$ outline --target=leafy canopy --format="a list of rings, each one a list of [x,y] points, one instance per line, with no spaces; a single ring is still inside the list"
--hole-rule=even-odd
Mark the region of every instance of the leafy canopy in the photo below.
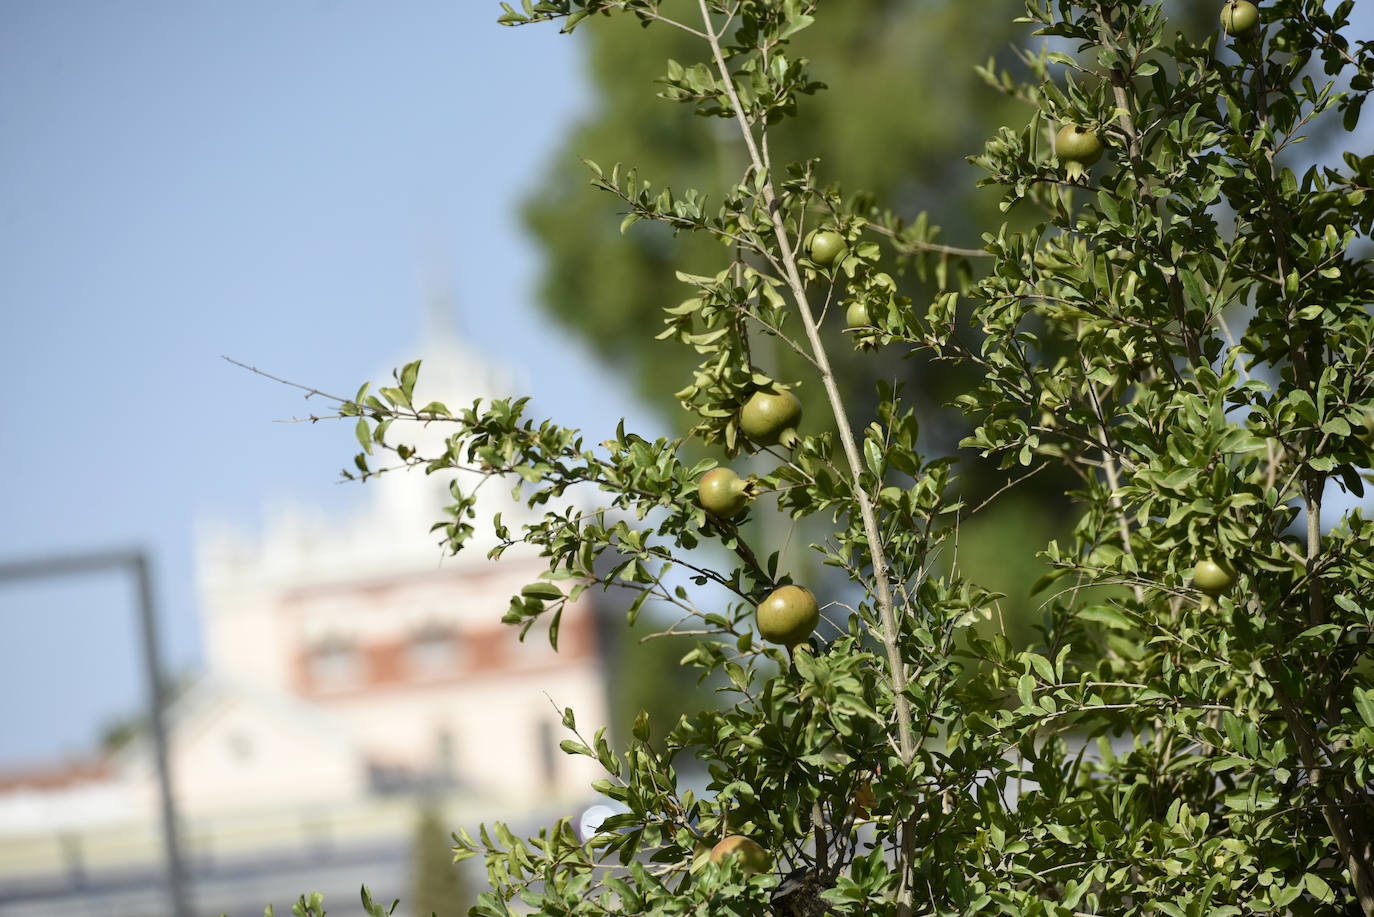
[[[697,641],[681,664],[724,679],[730,704],[664,725],[640,717],[623,752],[564,713],[567,753],[592,757],[606,772],[595,788],[627,809],[583,840],[565,819],[527,840],[498,825],[458,835],[457,856],[483,856],[491,884],[471,913],[618,914],[1327,914],[1374,913],[1374,662],[1374,548],[1370,523],[1340,492],[1362,497],[1369,472],[1374,370],[1371,312],[1374,157],[1352,153],[1310,166],[1302,140],[1320,124],[1354,132],[1374,80],[1374,46],[1346,36],[1352,3],[1273,0],[1247,36],[1171,28],[1160,4],[1029,0],[1022,22],[1049,41],[1016,74],[992,64],[981,75],[1022,107],[1019,126],[1001,128],[976,158],[1009,221],[982,233],[984,259],[964,272],[931,272],[938,289],[918,303],[903,295],[881,261],[898,252],[909,270],[949,260],[932,232],[818,181],[815,160],[775,160],[770,137],[820,85],[789,43],[828,14],[809,0],[543,0],[505,9],[503,23],[599,27],[602,13],[682,36],[693,54],[664,63],[657,90],[734,132],[746,153],[741,171],[717,200],[626,166],[592,165],[592,183],[618,202],[626,229],[646,221],[717,243],[715,269],[678,273],[684,298],[665,310],[660,339],[696,361],[675,395],[693,420],[683,438],[648,441],[623,429],[594,447],[573,430],[528,417],[526,400],[414,407],[415,363],[375,395],[366,387],[340,411],[358,422],[357,476],[371,476],[379,450],[455,482],[443,536],[455,552],[474,531],[477,484],[492,477],[517,480],[534,520],[493,520],[497,556],[520,542],[542,550],[549,571],[512,600],[506,619],[526,632],[544,621],[555,644],[561,610],[589,588],[630,590],[632,621],[648,601],[675,610]],[[903,386],[879,382],[864,417],[848,409],[830,354],[872,347],[975,370],[956,402],[972,426],[966,444],[1012,493],[1046,465],[1074,476],[1072,537],[1023,549],[1047,559],[1041,641],[1020,652],[997,630],[1000,598],[958,554],[960,525],[985,511],[958,498],[951,456],[924,452],[918,413]],[[821,595],[822,625],[794,649],[762,642],[753,623],[755,604],[794,579],[772,544],[751,543],[739,523],[771,511],[827,524],[815,554],[848,577],[849,589]],[[775,464],[750,480],[752,504],[739,519],[718,520],[696,504],[697,481],[718,459],[685,459],[687,442],[729,460],[750,452]],[[741,433],[740,408],[759,390],[816,392],[795,445],[762,447]],[[707,854],[726,835],[746,835],[772,852],[773,868],[758,875]],[[1056,157],[1052,139],[1066,124],[1097,136],[1105,151],[1086,171]],[[444,452],[423,456],[396,436],[395,420],[452,424]],[[846,251],[826,266],[810,260],[806,237],[818,227],[841,234]],[[1193,566],[1208,559],[1236,573],[1230,586],[1192,583]],[[765,343],[798,355],[794,372],[761,358]],[[871,324],[847,329],[844,315],[859,302]],[[733,563],[712,563],[698,548],[722,546]]]

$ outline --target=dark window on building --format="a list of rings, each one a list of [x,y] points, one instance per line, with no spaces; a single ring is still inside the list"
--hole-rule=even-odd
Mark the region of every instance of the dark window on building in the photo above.
[[[323,691],[351,687],[360,681],[362,673],[362,660],[360,650],[350,641],[336,636],[318,642],[311,647],[307,657],[307,670],[312,686]]]
[[[407,643],[406,652],[407,667],[413,678],[428,678],[453,674],[459,660],[459,643],[455,630],[450,626],[434,623],[424,626],[413,633]]]

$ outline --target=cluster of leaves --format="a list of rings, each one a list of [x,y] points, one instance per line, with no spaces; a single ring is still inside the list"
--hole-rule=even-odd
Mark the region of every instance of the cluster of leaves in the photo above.
[[[292,917],[325,917],[326,913],[324,906],[323,895],[317,892],[309,895],[301,895],[291,907]],[[390,917],[399,904],[399,900],[395,900],[388,906],[375,902],[368,888],[364,885],[360,891],[361,902],[365,913],[371,917]],[[269,904],[264,911],[265,917],[274,917],[274,908]]]
[[[734,132],[702,130],[693,105],[662,105],[647,88],[657,80],[663,96],[681,79],[665,59],[678,61],[684,74],[695,73],[701,86],[720,84],[703,43],[685,31],[668,28],[640,29],[637,16],[603,17],[578,30],[598,104],[570,135],[529,197],[526,222],[546,253],[540,301],[570,332],[578,334],[670,421],[677,422],[675,393],[691,375],[695,361],[691,349],[658,347],[641,329],[658,321],[661,306],[674,300],[673,271],[712,275],[720,269],[719,246],[709,233],[673,233],[680,225],[652,223],[618,239],[615,210],[585,190],[581,157],[633,163],[641,175],[670,180],[672,189],[694,189],[697,204],[725,200],[743,172],[745,151]],[[798,116],[769,124],[769,144],[776,162],[820,160],[809,176],[816,194],[830,181],[867,190],[837,201],[837,210],[863,216],[902,240],[884,255],[904,295],[923,297],[923,261],[904,274],[893,271],[911,245],[938,244],[941,229],[916,209],[944,209],[955,215],[958,227],[977,227],[984,212],[995,212],[989,195],[980,209],[971,181],[950,180],[957,171],[972,172],[958,157],[984,138],[984,126],[1010,107],[969,73],[950,73],[952,56],[977,61],[1005,51],[1017,0],[995,0],[980,11],[979,29],[970,29],[961,10],[899,0],[853,0],[824,8],[824,27],[791,32],[787,60],[817,58],[810,72],[833,90],[799,98]],[[907,381],[926,414],[958,389],[958,373],[935,372],[893,350],[861,353],[840,347],[830,353],[845,399],[870,411],[872,383],[878,379]],[[774,375],[795,375],[806,363],[788,349],[760,340],[758,358]],[[986,253],[951,248],[929,268],[953,274],[957,266]],[[797,393],[810,413],[827,410],[823,395],[803,388]],[[952,444],[958,435],[935,424],[929,428]],[[753,40],[742,32],[725,38],[738,44]],[[957,423],[957,416],[944,411],[944,424]]]
[[[772,164],[768,129],[816,85],[785,47],[817,14],[808,0],[699,0],[695,5],[655,0],[545,0],[505,11],[508,24],[558,20],[570,31],[594,13],[623,14],[702,42],[702,65],[667,64],[664,96],[736,125],[749,155],[743,174],[715,209],[699,193],[656,190],[630,171],[594,167],[593,183],[623,202],[626,226],[648,220],[724,242],[730,261],[717,274],[680,274],[691,296],[666,312],[663,338],[696,353],[696,375],[679,394],[698,444],[765,455],[778,463],[750,485],[789,515],[829,520],[831,537],[813,548],[852,582],[852,593],[826,597],[826,622],[808,643],[784,650],[760,641],[749,618],[756,602],[791,578],[772,554],[696,504],[697,481],[716,461],[685,462],[684,439],[649,441],[626,432],[589,449],[574,430],[526,418],[526,401],[412,407],[416,365],[398,371],[397,384],[343,404],[358,422],[363,477],[377,448],[434,474],[456,474],[444,538],[457,551],[473,530],[476,494],[463,480],[516,479],[533,521],[493,520],[496,557],[518,542],[539,547],[549,571],[512,600],[506,620],[524,630],[545,621],[555,646],[561,609],[592,586],[632,591],[631,621],[649,599],[676,610],[698,641],[681,663],[722,679],[731,705],[670,724],[656,745],[643,717],[624,752],[581,734],[569,709],[565,750],[605,769],[595,788],[627,809],[584,840],[564,821],[528,840],[498,826],[456,836],[458,857],[483,855],[492,885],[471,913],[503,917],[522,905],[541,914],[857,914],[1194,915],[1374,913],[1374,659],[1374,530],[1358,509],[1330,510],[1334,488],[1362,497],[1371,462],[1368,419],[1374,408],[1374,263],[1358,254],[1374,222],[1373,159],[1348,154],[1337,166],[1300,165],[1307,126],[1336,115],[1352,131],[1374,80],[1374,44],[1347,40],[1349,1],[1328,12],[1318,0],[1273,0],[1251,36],[1169,34],[1162,7],[1097,0],[1029,0],[1024,21],[1060,48],[1025,58],[1029,81],[990,64],[986,80],[1026,106],[1026,126],[1001,131],[977,158],[1008,212],[1031,220],[986,232],[987,271],[949,277],[949,250],[813,183],[814,163]],[[978,513],[951,493],[952,459],[919,454],[917,414],[896,384],[881,388],[871,423],[850,416],[828,355],[838,338],[821,334],[859,303],[869,321],[842,346],[892,349],[977,368],[979,381],[957,399],[974,429],[967,442],[1015,488],[1046,465],[1077,476],[1072,539],[1047,545],[1043,640],[1021,652],[994,626],[1000,599],[957,559],[960,523]],[[761,449],[740,430],[739,410],[755,390],[815,387],[832,416],[808,421],[792,447]],[[1066,123],[1098,135],[1107,153],[1086,175],[1068,174],[1049,139]],[[757,876],[706,854],[725,835],[747,835],[771,850],[777,869]],[[881,272],[884,246],[935,278],[937,293],[918,309]],[[455,425],[442,454],[425,456],[394,439],[396,419]],[[1214,598],[1191,585],[1188,571],[1207,558],[1234,566],[1238,580]],[[764,338],[796,352],[807,373],[783,379],[754,356]],[[806,237],[817,227],[840,234],[847,248],[838,259],[811,259]],[[719,570],[695,550],[709,539],[737,561]],[[694,768],[706,773],[705,791],[686,786]]]

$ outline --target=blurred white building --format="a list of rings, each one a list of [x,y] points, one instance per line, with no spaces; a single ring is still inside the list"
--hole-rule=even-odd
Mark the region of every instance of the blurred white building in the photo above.
[[[556,654],[539,626],[521,644],[514,629],[499,622],[511,598],[546,568],[534,551],[511,549],[498,563],[486,560],[491,537],[482,528],[497,511],[511,525],[528,512],[496,480],[481,488],[475,540],[457,557],[446,556],[430,526],[443,518],[450,477],[397,470],[363,484],[365,509],[352,517],[284,508],[256,535],[207,525],[197,551],[207,672],[176,700],[168,714],[170,766],[198,912],[209,913],[271,902],[289,911],[288,895],[320,888],[331,868],[349,896],[335,906],[354,907],[357,886],[402,874],[417,798],[439,799],[454,826],[499,818],[520,821],[544,813],[574,814],[597,773],[590,761],[561,753],[561,708],[569,707],[592,729],[606,722],[605,678],[590,594],[563,611]],[[166,914],[156,886],[160,856],[155,775],[150,745],[140,739],[103,761],[0,779],[0,914]],[[440,400],[454,410],[509,393],[503,381],[451,336],[439,333],[426,349],[414,404]],[[397,423],[387,440],[414,443],[423,455],[441,452],[447,431],[441,424],[407,430]],[[377,898],[408,897],[402,888],[379,888]],[[314,885],[285,890],[283,882],[312,880]]]
[[[509,482],[492,481],[481,488],[476,535],[461,554],[446,557],[430,527],[444,518],[451,476],[397,470],[362,485],[372,498],[363,514],[343,520],[284,511],[261,538],[218,530],[202,537],[200,580],[208,665],[217,680],[269,696],[287,697],[322,714],[341,738],[355,745],[375,788],[444,780],[486,796],[525,800],[582,792],[592,774],[559,751],[559,710],[570,705],[591,724],[604,722],[604,686],[592,612],[585,601],[563,613],[556,654],[538,626],[521,645],[513,628],[499,622],[511,598],[547,568],[533,550],[512,549],[497,563],[486,559],[494,541],[485,527],[497,511],[510,524],[529,514],[511,495]],[[478,398],[505,395],[507,386],[451,337],[442,336],[424,357],[414,403],[441,400],[456,411]],[[388,441],[413,443],[423,455],[442,454],[448,429],[442,424],[404,428],[399,422],[389,430]],[[246,766],[257,743],[244,732],[220,767]],[[214,805],[209,787],[230,785],[232,776],[206,782],[206,795],[187,795],[187,806]],[[472,474],[460,482],[468,488],[478,481]]]

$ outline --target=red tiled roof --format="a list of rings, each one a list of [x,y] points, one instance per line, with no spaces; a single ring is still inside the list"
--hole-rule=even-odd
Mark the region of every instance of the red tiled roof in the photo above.
[[[22,789],[53,790],[104,779],[113,775],[113,770],[105,760],[77,760],[75,761],[52,762],[8,770],[0,770],[0,793]]]

